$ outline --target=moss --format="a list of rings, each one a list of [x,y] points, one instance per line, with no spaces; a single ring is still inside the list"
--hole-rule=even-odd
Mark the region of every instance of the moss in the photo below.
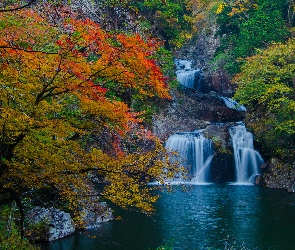
[[[222,139],[218,136],[213,136],[209,138],[212,142],[214,146],[214,148],[218,153],[227,154],[232,154],[232,152],[226,148],[225,147],[224,143],[222,143]]]

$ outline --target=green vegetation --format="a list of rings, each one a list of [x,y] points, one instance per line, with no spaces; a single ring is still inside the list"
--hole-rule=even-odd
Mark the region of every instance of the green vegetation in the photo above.
[[[39,248],[30,244],[25,238],[25,240],[21,239],[21,237],[18,225],[16,224],[16,220],[19,216],[19,212],[17,208],[14,203],[10,206],[4,206],[0,207],[0,249],[3,250],[39,250]]]
[[[229,1],[229,3],[222,3],[216,11],[217,17],[216,21],[219,27],[218,35],[222,36],[221,45],[217,51],[215,57],[216,62],[231,74],[239,73],[241,65],[245,62],[245,58],[255,54],[255,50],[259,48],[265,48],[274,42],[281,42],[287,39],[289,33],[285,24],[284,13],[287,6],[285,0],[271,1],[273,0],[261,0],[257,1]]]
[[[130,0],[121,1],[115,0],[104,0],[99,2],[99,6],[107,11],[109,15],[113,17],[112,27],[116,30],[126,30],[126,27],[132,25],[135,30],[138,25],[140,31],[161,39],[164,43],[167,49],[175,49],[183,45],[186,40],[192,36],[193,30],[193,26],[192,9],[189,4],[189,0],[136,0],[138,1]],[[132,13],[132,16],[137,18],[130,20],[121,20],[114,9]]]
[[[144,1],[140,1],[134,1],[133,3],[136,8],[142,13],[143,13],[152,28],[151,27],[151,31],[156,34],[165,41],[166,48],[172,49],[177,48],[184,44],[185,41],[192,36],[192,24],[193,20],[192,15],[192,10],[188,6],[188,0],[167,0],[163,1],[159,0],[152,0]]]
[[[221,43],[214,56],[212,64],[215,69],[221,68],[231,75],[233,83],[237,84],[238,88],[234,98],[247,107],[246,122],[247,127],[251,129],[260,145],[261,150],[265,156],[274,156],[279,157],[288,162],[294,161],[295,157],[294,146],[295,136],[294,81],[295,77],[294,64],[295,60],[294,47],[294,9],[295,5],[294,1],[280,0],[276,1],[268,0],[237,0],[213,1],[210,7],[206,9],[203,5],[207,3],[207,0],[191,1],[195,3],[207,14],[202,16],[208,18],[214,11],[216,24],[218,28],[217,35],[221,36]]]
[[[238,86],[235,98],[248,107],[247,122],[255,134],[258,140],[262,142],[264,146],[264,153],[273,156],[278,156],[288,161],[294,160],[295,136],[295,44],[295,40],[291,39],[287,44],[275,44],[263,51],[259,51],[256,55],[248,59],[245,65],[242,66],[241,71],[234,79]]]

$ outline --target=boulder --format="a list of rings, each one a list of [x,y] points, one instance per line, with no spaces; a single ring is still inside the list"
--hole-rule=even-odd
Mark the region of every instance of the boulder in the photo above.
[[[262,185],[269,188],[282,189],[287,189],[289,193],[290,192],[295,193],[295,163],[294,161],[293,166],[290,164],[286,164],[284,163],[280,160],[276,158],[272,158],[272,159],[262,166],[261,171],[262,169],[261,181]]]
[[[26,235],[34,241],[52,241],[66,236],[72,234],[75,230],[75,226],[70,214],[60,210],[52,207],[48,208],[35,207],[27,213],[26,218],[27,223],[26,224]]]

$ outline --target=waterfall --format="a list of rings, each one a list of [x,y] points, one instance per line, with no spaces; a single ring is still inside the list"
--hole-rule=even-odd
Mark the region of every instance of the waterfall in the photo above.
[[[177,59],[175,61],[176,69],[179,70],[187,70],[185,71],[191,70],[191,67],[192,61]]]
[[[253,183],[256,175],[260,174],[260,167],[263,163],[263,160],[261,156],[258,152],[254,150],[253,137],[252,133],[248,132],[243,124],[230,128],[230,133],[232,140],[234,152],[235,165],[236,173],[236,183]]]
[[[224,102],[226,106],[226,107],[238,110],[239,111],[246,111],[246,107],[242,105],[239,104],[239,103],[232,99],[227,97],[221,97],[221,98]]]
[[[178,154],[178,158],[181,162],[181,165],[188,169],[188,180],[193,183],[205,183],[209,182],[210,174],[210,164],[212,160],[213,156],[213,147],[211,141],[207,139],[199,132],[188,132],[186,133],[181,133],[175,134],[169,137],[166,143],[165,148],[171,151],[176,151]]]
[[[182,85],[188,88],[194,89],[198,89],[196,90],[201,91],[201,81],[203,76],[200,69],[192,69],[191,66],[191,61],[177,59],[176,61],[175,59],[175,63],[177,71],[176,70],[177,79],[180,83]]]

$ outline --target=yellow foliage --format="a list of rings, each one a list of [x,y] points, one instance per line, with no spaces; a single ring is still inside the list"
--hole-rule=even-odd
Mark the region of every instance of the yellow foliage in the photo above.
[[[107,83],[114,82],[119,90],[133,91],[145,96],[157,96],[163,98],[170,98],[163,74],[155,61],[150,58],[156,51],[159,45],[155,40],[145,41],[137,35],[111,35],[100,29],[98,25],[89,20],[77,20],[69,18],[58,26],[52,25],[32,10],[21,10],[17,12],[0,12],[0,154],[0,195],[9,194],[22,197],[26,190],[53,188],[61,195],[61,199],[66,200],[72,208],[80,206],[79,198],[94,193],[88,177],[89,172],[102,176],[107,183],[106,187],[101,195],[124,207],[134,206],[146,212],[152,212],[152,203],[158,198],[152,196],[145,184],[155,179],[162,181],[176,171],[175,166],[164,160],[166,153],[164,148],[157,142],[153,150],[149,152],[138,149],[136,153],[123,149],[124,141],[128,139],[132,144],[133,137],[151,143],[155,138],[136,125],[140,120],[124,102],[108,98],[106,94],[108,92]],[[90,143],[92,137],[99,137],[95,142]],[[108,147],[98,146],[108,144]]]
[[[220,3],[218,6],[218,7],[215,12],[217,14],[219,14],[223,12],[224,8],[224,7],[228,6],[224,3]]]

